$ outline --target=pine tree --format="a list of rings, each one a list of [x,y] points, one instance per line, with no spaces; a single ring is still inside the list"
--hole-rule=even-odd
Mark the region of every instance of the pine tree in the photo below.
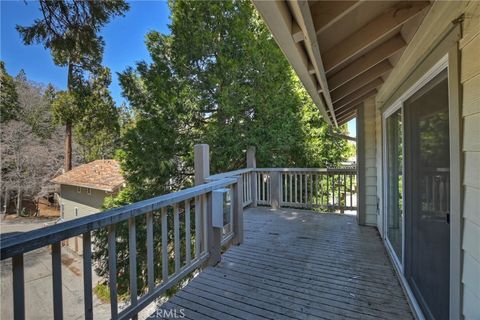
[[[72,126],[77,118],[76,113],[80,106],[74,104],[74,97],[69,97],[78,87],[84,75],[85,71],[94,72],[100,67],[103,53],[104,41],[98,33],[103,26],[109,22],[112,17],[122,15],[129,9],[129,5],[123,0],[99,1],[75,1],[59,0],[55,1],[39,0],[43,18],[35,20],[32,26],[16,26],[25,44],[42,43],[46,49],[50,50],[55,64],[61,66],[67,66],[68,70],[67,85],[67,92],[61,95],[57,105],[57,117],[65,126],[65,159],[64,170],[69,171],[72,167]]]

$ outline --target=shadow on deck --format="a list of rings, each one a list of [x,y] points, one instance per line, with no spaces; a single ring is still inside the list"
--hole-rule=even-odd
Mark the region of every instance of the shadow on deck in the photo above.
[[[189,319],[216,319],[220,320],[237,319],[376,319],[414,319],[382,242],[375,228],[358,226],[354,216],[315,213],[301,210],[272,210],[265,208],[254,208],[245,211],[245,243],[231,248],[222,257],[222,262],[215,267],[208,267],[160,308],[156,315],[168,315],[168,310],[177,310],[177,317],[183,315]]]

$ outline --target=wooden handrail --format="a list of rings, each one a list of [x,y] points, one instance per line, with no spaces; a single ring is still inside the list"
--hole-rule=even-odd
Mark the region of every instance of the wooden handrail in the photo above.
[[[1,241],[0,248],[0,261],[19,254],[25,253],[54,243],[114,224],[118,223],[143,214],[207,193],[219,188],[225,187],[233,184],[237,181],[231,177],[223,179],[164,195],[116,208],[108,210],[73,220],[12,236]]]

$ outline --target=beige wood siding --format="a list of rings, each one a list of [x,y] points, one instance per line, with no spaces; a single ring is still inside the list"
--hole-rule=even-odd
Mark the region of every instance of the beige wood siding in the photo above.
[[[365,224],[375,226],[377,225],[377,167],[376,159],[377,155],[376,136],[376,118],[375,101],[373,97],[365,100],[363,109],[364,115],[364,152],[365,178],[364,182],[365,198],[364,206],[365,212]]]
[[[480,319],[480,3],[474,1],[468,5],[465,13],[464,32],[460,45],[461,53],[461,81],[463,89],[463,104],[462,108],[463,126],[463,149],[464,171],[463,184],[464,188],[463,199],[463,234],[462,239],[463,259],[462,272],[463,294],[463,313],[466,319]]]

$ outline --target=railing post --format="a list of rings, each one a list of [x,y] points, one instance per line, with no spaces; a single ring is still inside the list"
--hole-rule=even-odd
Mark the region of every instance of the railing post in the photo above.
[[[206,201],[205,205],[200,206],[204,209],[203,215],[206,219],[206,227],[204,231],[206,233],[206,248],[209,253],[209,257],[207,263],[212,266],[217,264],[221,259],[221,250],[222,228],[213,227],[212,220],[212,193],[210,192],[205,195],[201,201]],[[206,180],[210,175],[209,166],[210,168],[209,149],[209,144],[199,144],[194,146],[194,159],[195,181],[195,185],[200,185],[206,182]]]
[[[280,208],[281,192],[281,175],[282,173],[278,171],[271,171],[270,174],[271,189],[270,192],[271,207],[274,209],[278,209]]]
[[[205,197],[206,204],[207,232],[207,248],[209,252],[208,265],[213,266],[217,264],[217,263],[221,261],[221,248],[222,232],[222,228],[213,227],[212,218],[212,192],[208,192]]]
[[[209,144],[199,144],[194,146],[194,161],[195,181],[195,185],[200,185],[204,183],[206,178],[210,175],[209,166],[210,168],[209,149]]]
[[[244,228],[243,215],[243,181],[242,176],[237,176],[237,183],[233,185],[233,191],[232,189],[233,197],[233,229],[234,235],[233,244],[238,245],[243,243],[243,232]]]
[[[257,206],[257,174],[254,170],[251,173],[251,190],[252,206],[255,207]],[[246,156],[247,158],[247,168],[256,168],[256,150],[254,146],[250,146],[252,147],[248,147]]]

